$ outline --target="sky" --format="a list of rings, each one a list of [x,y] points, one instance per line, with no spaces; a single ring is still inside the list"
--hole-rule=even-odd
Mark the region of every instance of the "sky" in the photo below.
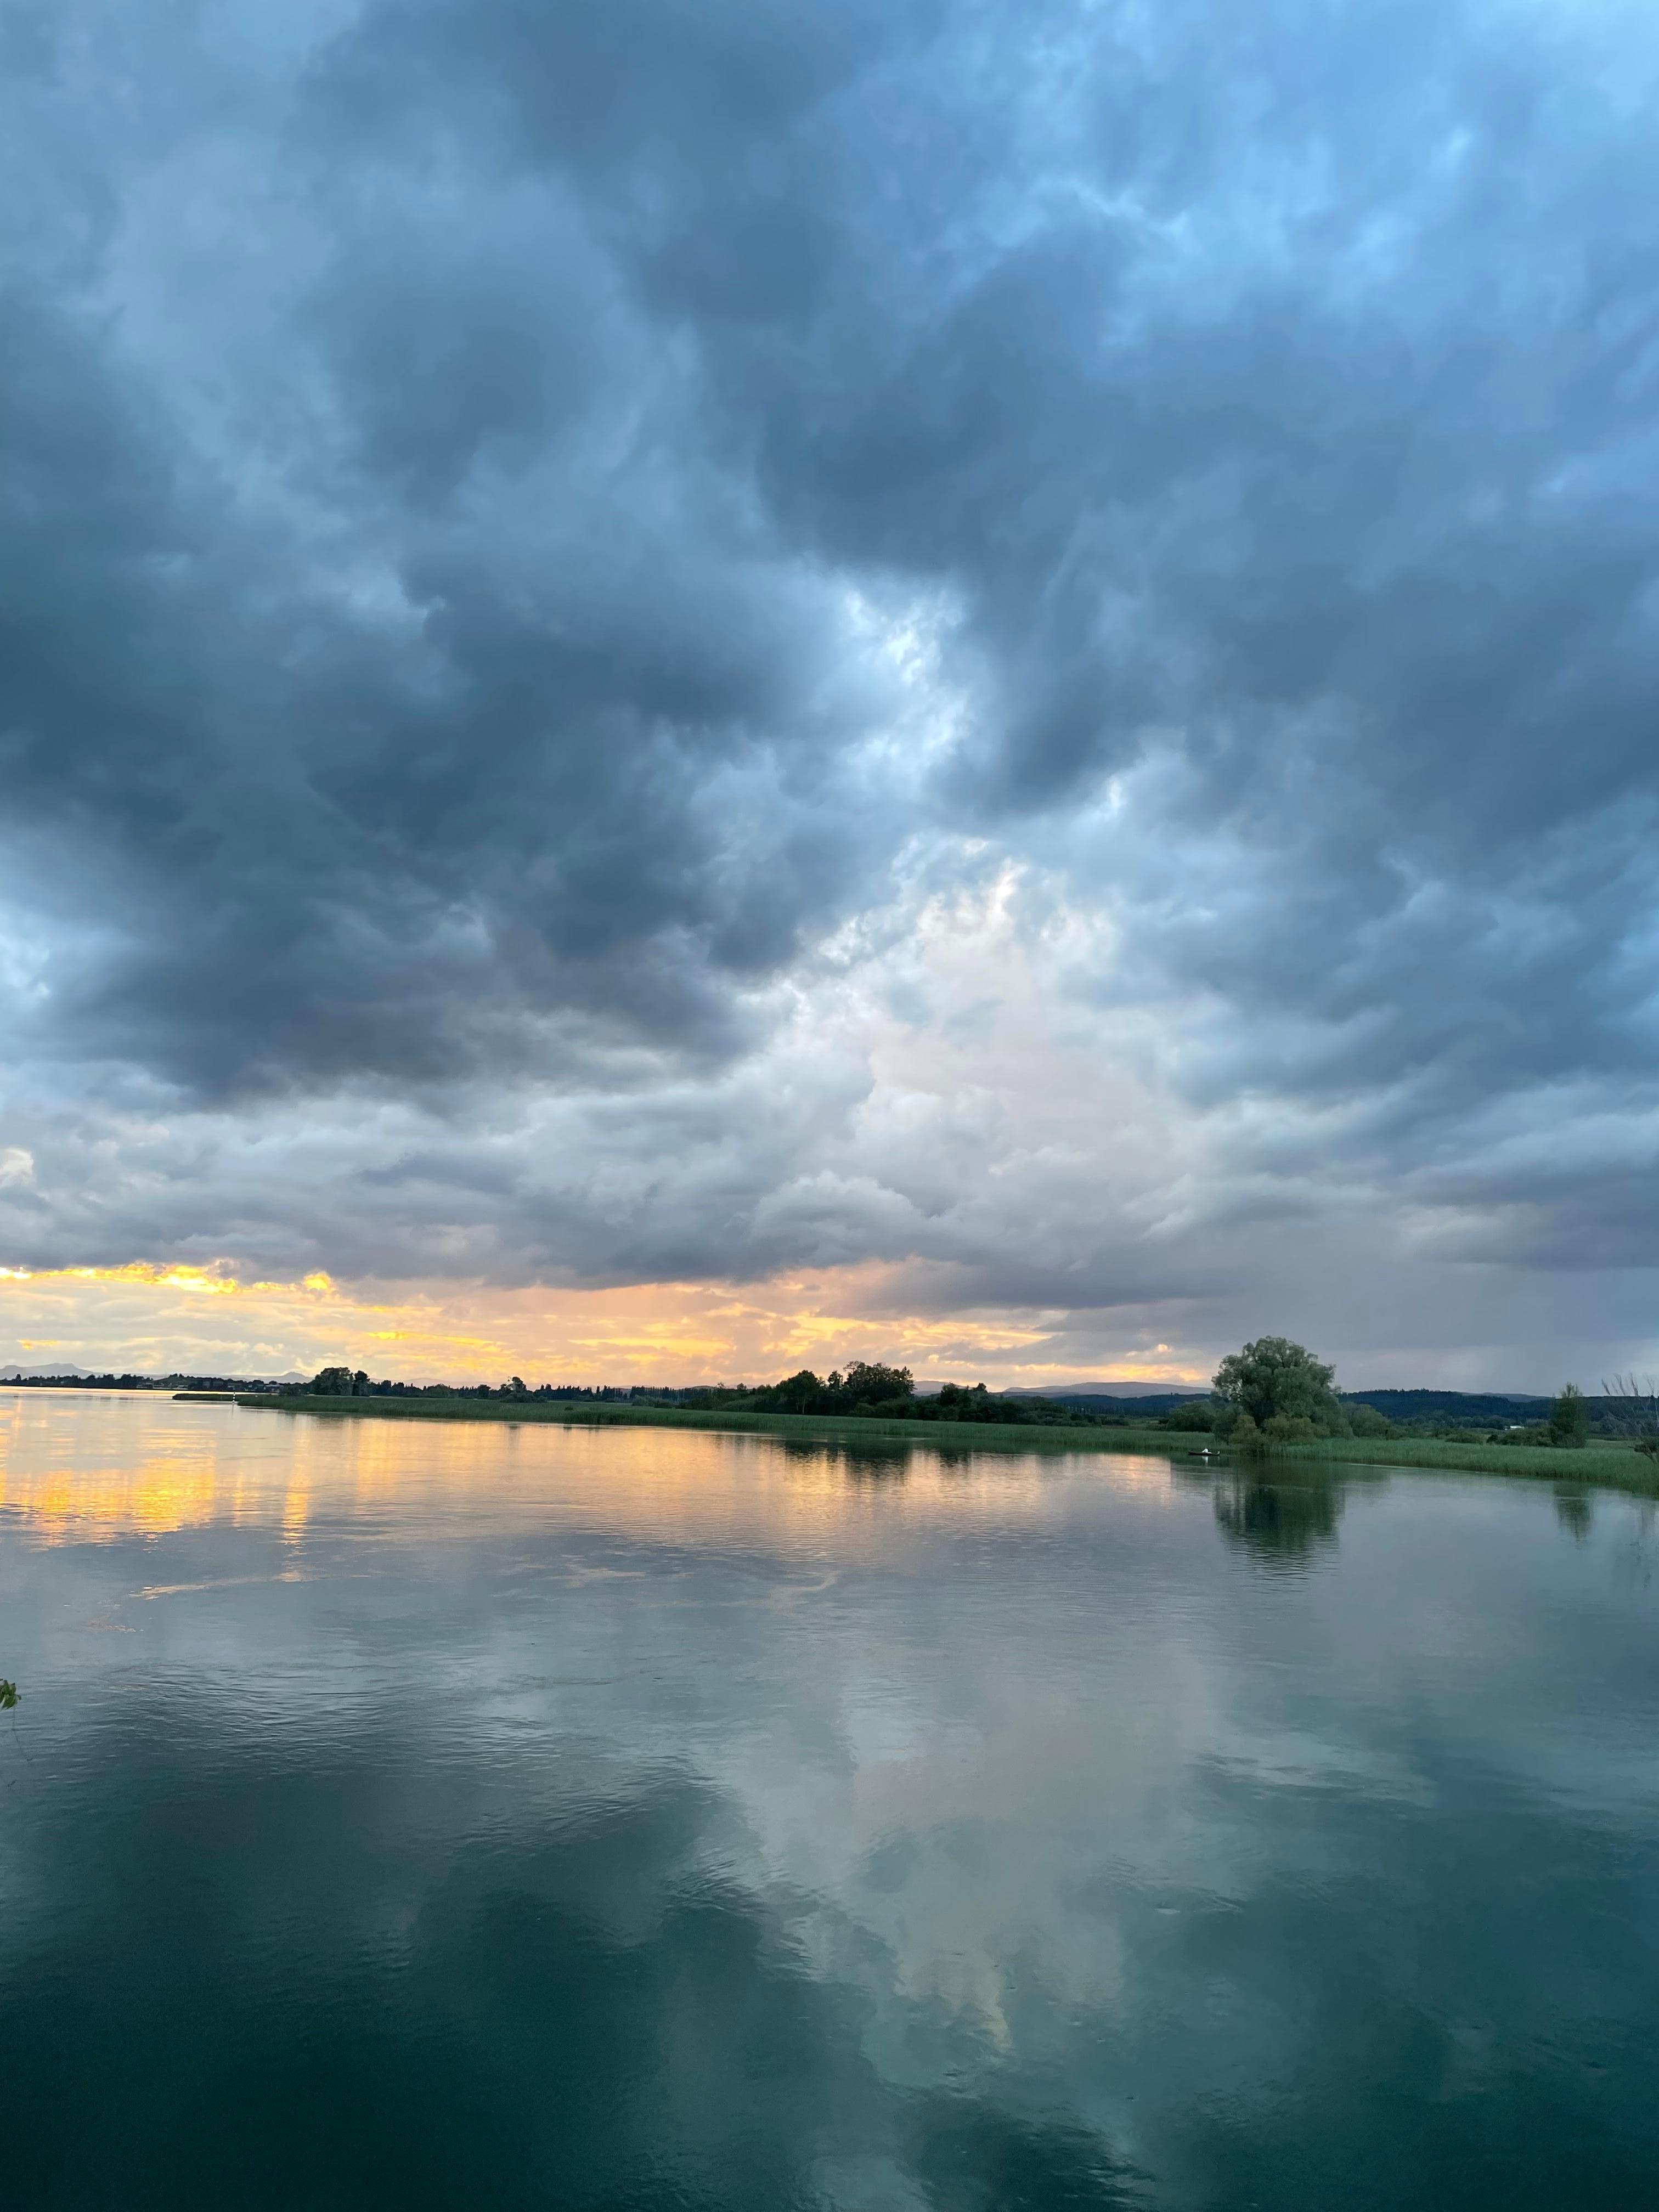
[[[1626,0],[15,0],[0,18],[0,1359],[270,1374],[344,1358],[378,1374],[621,1382],[741,1379],[874,1356],[998,1387],[1085,1379],[1198,1380],[1247,1336],[1289,1333],[1335,1361],[1342,1382],[1547,1389],[1659,1362],[1659,20]]]

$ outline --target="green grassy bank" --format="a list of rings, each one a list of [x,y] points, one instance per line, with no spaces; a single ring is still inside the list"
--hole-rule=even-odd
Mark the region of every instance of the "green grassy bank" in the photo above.
[[[612,1426],[695,1429],[728,1433],[760,1432],[809,1441],[852,1442],[872,1438],[932,1446],[1028,1451],[1137,1450],[1165,1454],[1205,1441],[1158,1431],[964,1422],[703,1410],[599,1402],[482,1400],[467,1398],[325,1397],[297,1393],[292,1395],[241,1395],[234,1402],[249,1408],[355,1417],[529,1423],[563,1426]]]
[[[1366,1438],[1347,1437],[1280,1447],[1271,1455],[1271,1462],[1356,1463],[1504,1474],[1553,1480],[1607,1484],[1659,1495],[1659,1465],[1626,1445],[1607,1443],[1576,1449],[1456,1442],[1425,1437]]]
[[[1048,1453],[1133,1452],[1181,1458],[1191,1457],[1206,1441],[1200,1433],[1128,1428],[1064,1427],[696,1410],[617,1404],[457,1398],[323,1397],[297,1393],[291,1395],[243,1395],[234,1401],[247,1408],[356,1418],[532,1423],[564,1426],[660,1427],[772,1434],[810,1442],[899,1441],[923,1447]],[[1322,1466],[1346,1463],[1492,1474],[1602,1485],[1659,1495],[1659,1466],[1625,1446],[1607,1445],[1573,1449],[1412,1438],[1344,1437],[1285,1447],[1243,1464],[1267,1469],[1299,1464]]]

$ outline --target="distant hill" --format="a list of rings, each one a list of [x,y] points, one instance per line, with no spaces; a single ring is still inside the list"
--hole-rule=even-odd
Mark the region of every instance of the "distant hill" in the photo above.
[[[1189,1402],[1192,1399],[1209,1395],[1208,1384],[1174,1385],[1164,1383],[1095,1380],[1072,1383],[1014,1388],[997,1395],[1007,1396],[1052,1398],[1071,1402],[1087,1398],[1108,1398],[1126,1402],[1167,1398],[1171,1404]]]
[[[1390,1419],[1404,1422],[1447,1417],[1472,1420],[1511,1421],[1529,1417],[1528,1410],[1551,1403],[1549,1396],[1534,1394],[1507,1393],[1478,1394],[1444,1390],[1385,1389],[1340,1392],[1344,1402],[1368,1404]]]
[[[1536,1409],[1551,1402],[1547,1395],[1516,1393],[1481,1394],[1428,1389],[1381,1389],[1340,1392],[1344,1402],[1367,1404],[1399,1423],[1449,1419],[1497,1425],[1536,1418]],[[1152,1419],[1210,1395],[1206,1387],[1170,1389],[1167,1386],[1086,1383],[1003,1393],[1009,1396],[1041,1396],[1092,1413],[1122,1414]],[[1591,1400],[1592,1413],[1599,1401]]]
[[[67,1382],[104,1382],[118,1379],[124,1383],[162,1388],[176,1384],[206,1381],[222,1383],[245,1382],[274,1384],[306,1384],[311,1376],[293,1370],[278,1376],[252,1377],[201,1377],[176,1371],[161,1375],[88,1370],[70,1361],[58,1364],[34,1366],[0,1365],[0,1382],[63,1381]]]
[[[1177,1407],[1206,1400],[1210,1394],[1206,1389],[1188,1388],[1174,1392],[1148,1388],[1132,1395],[1123,1390],[1110,1392],[1086,1385],[1079,1389],[1045,1389],[1041,1391],[1012,1391],[999,1394],[1006,1397],[1039,1397],[1092,1413],[1119,1414],[1151,1419],[1175,1410]]]

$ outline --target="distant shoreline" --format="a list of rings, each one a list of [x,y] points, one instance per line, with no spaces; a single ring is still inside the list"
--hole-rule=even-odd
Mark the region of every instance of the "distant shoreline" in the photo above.
[[[508,1423],[576,1427],[660,1427],[768,1435],[842,1443],[860,1440],[904,1443],[922,1448],[1018,1452],[1152,1455],[1190,1465],[1202,1457],[1200,1433],[1128,1428],[1098,1428],[702,1410],[611,1403],[384,1396],[322,1397],[307,1394],[180,1393],[176,1396],[198,1402],[232,1402],[246,1409],[335,1417]],[[1659,1494],[1659,1467],[1627,1447],[1613,1445],[1578,1449],[1457,1443],[1426,1438],[1332,1437],[1314,1443],[1281,1446],[1263,1459],[1237,1457],[1212,1443],[1209,1462],[1249,1471],[1336,1464],[1498,1474],[1617,1488],[1644,1495]]]

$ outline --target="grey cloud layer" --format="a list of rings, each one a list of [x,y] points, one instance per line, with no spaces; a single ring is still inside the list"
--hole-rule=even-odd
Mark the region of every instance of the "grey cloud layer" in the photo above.
[[[586,1280],[917,1253],[995,1292],[1183,1295],[1197,1246],[1146,1243],[1129,1191],[1064,1193],[1064,1165],[985,1122],[950,1154],[961,1182],[997,1167],[998,1202],[954,1196],[854,1129],[860,1080],[826,1060],[769,1090],[779,1023],[823,981],[824,939],[863,918],[889,944],[925,895],[1005,855],[1029,864],[1016,915],[1036,943],[1060,913],[1090,925],[1036,972],[1058,1006],[1211,1127],[1197,1212],[1212,1222],[1408,1201],[1457,1252],[1556,1266],[1644,1265],[1652,1225],[1659,325],[1655,33],[1611,8],[950,7],[471,3],[125,15],[88,4],[12,19],[3,671],[13,1140],[62,1170],[0,1189],[10,1234],[31,1259],[283,1243],[339,1266],[493,1267]],[[261,1227],[306,1145],[334,1152],[316,1225]],[[1086,1260],[1021,1228],[1073,1217]],[[573,1097],[555,1139],[535,1099]]]

